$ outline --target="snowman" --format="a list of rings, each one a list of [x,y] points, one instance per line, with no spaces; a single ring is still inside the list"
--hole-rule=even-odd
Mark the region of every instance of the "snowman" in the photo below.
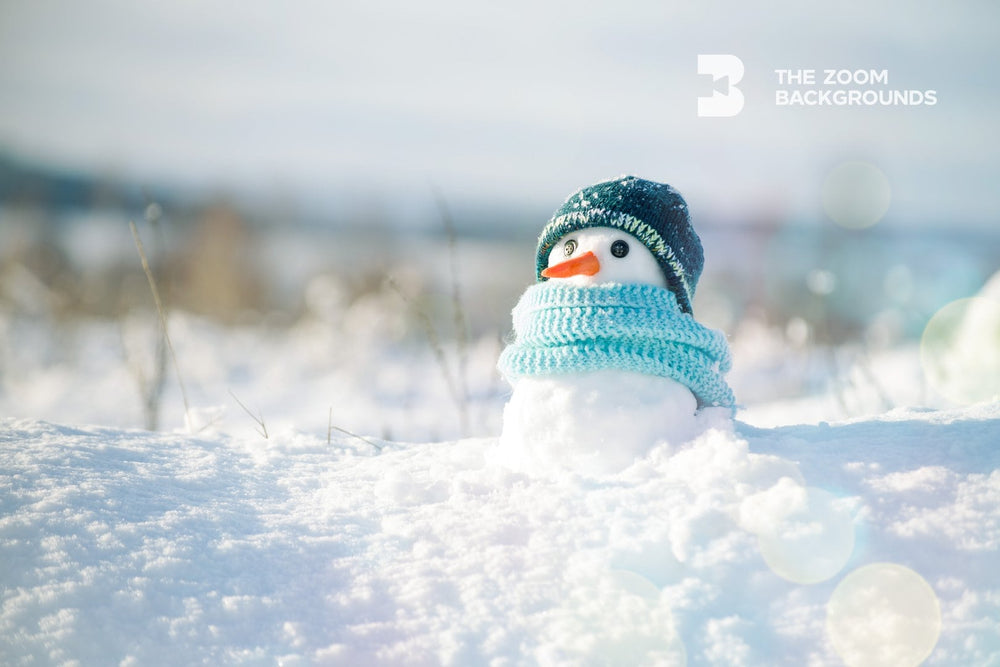
[[[501,354],[497,367],[513,389],[503,414],[503,428],[494,458],[505,465],[526,471],[569,470],[591,474],[617,473],[658,446],[678,447],[711,426],[728,426],[734,411],[734,397],[724,378],[731,364],[725,335],[699,324],[692,315],[692,297],[704,263],[701,242],[692,228],[685,200],[671,186],[630,176],[623,176],[578,190],[557,210],[540,235],[536,255],[536,284],[527,289],[513,310],[514,339]]]

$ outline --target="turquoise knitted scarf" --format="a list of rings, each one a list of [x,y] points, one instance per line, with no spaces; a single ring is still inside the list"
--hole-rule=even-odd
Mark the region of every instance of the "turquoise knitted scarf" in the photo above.
[[[671,290],[649,285],[611,283],[582,288],[547,281],[529,287],[513,310],[515,340],[499,355],[498,368],[506,378],[612,369],[624,370],[671,378],[690,388],[701,406],[734,407],[734,395],[723,377],[732,364],[725,334],[702,326],[689,314],[682,312]]]

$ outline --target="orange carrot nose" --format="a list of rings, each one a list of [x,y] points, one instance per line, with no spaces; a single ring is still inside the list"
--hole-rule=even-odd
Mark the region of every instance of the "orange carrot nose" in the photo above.
[[[596,255],[592,251],[550,267],[544,269],[541,273],[542,276],[548,278],[565,278],[576,275],[581,275],[592,276],[599,272],[600,268],[600,263]]]

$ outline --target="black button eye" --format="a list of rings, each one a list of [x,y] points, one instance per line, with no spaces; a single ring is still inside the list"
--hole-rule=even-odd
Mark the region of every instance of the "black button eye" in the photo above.
[[[571,256],[575,251],[578,245],[576,241],[572,239],[566,241],[563,249],[565,257]]]
[[[611,252],[614,257],[619,258],[624,258],[629,252],[629,244],[623,240],[615,240],[611,246]]]

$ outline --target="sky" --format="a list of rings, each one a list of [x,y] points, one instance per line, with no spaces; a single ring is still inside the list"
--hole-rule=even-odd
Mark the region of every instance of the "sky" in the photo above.
[[[844,162],[864,162],[882,173],[891,195],[885,223],[995,226],[1000,208],[1000,158],[994,120],[1000,99],[995,26],[1000,24],[1000,8],[986,1],[937,4],[845,2],[818,8],[795,2],[731,5],[719,2],[462,2],[451,0],[410,3],[393,0],[280,3],[260,0],[147,3],[101,0],[85,3],[1,1],[0,11],[0,150],[34,161],[146,181],[229,188],[311,201],[378,200],[397,210],[433,209],[435,189],[453,200],[555,209],[573,189],[626,172],[670,183],[686,195],[694,214],[735,223],[771,218],[821,220],[827,175]],[[779,85],[775,69],[816,69],[819,92],[825,68],[883,72],[887,80],[873,86],[842,85],[838,88],[935,91],[936,104],[911,106],[777,106]],[[697,72],[698,54],[733,54],[745,66],[742,80],[714,83],[722,95],[733,82],[745,99],[741,112],[730,117],[698,117],[697,98],[713,94],[712,77]]]

